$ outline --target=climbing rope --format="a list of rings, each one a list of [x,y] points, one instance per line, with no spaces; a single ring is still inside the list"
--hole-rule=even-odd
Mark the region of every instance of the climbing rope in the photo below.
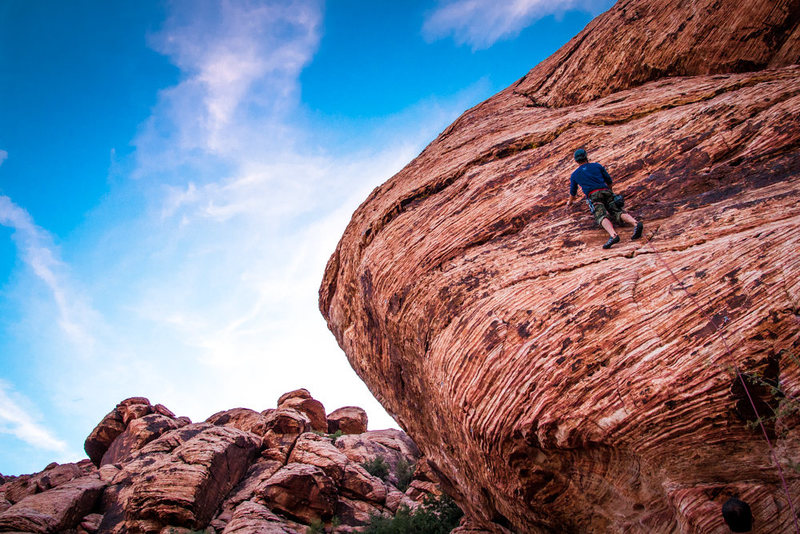
[[[711,317],[698,302],[694,295],[688,291],[669,264],[651,242],[656,233],[653,233],[647,240],[645,247],[649,246],[657,258],[665,267],[678,286],[711,325],[722,341],[737,376],[746,394],[767,444],[771,458],[777,468],[783,490],[788,500],[794,524],[795,533],[800,534],[800,527],[795,509],[782,468],[778,460],[773,446],[761,419],[752,396],[737,363],[735,362],[731,348],[724,334]]]

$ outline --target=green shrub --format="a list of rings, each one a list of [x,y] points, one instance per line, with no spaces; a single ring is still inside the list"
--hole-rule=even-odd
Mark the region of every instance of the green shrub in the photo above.
[[[396,466],[395,475],[397,479],[397,483],[396,486],[400,491],[405,492],[412,481],[415,469],[415,465],[408,462],[405,458],[401,458]]]
[[[330,439],[334,442],[344,434],[341,430],[338,430],[334,433],[328,433],[321,431],[316,430],[312,430],[313,433],[319,436],[324,437]]]
[[[373,460],[365,462],[361,464],[368,473],[385,481],[388,477],[389,473],[389,467],[388,465],[382,456],[376,456]]]
[[[323,534],[325,531],[323,522],[320,520],[314,520],[308,527],[305,534]]]
[[[363,532],[367,534],[448,534],[452,529],[456,528],[463,513],[449,496],[443,494],[439,498],[428,497],[418,509],[412,512],[406,507],[401,507],[393,518],[387,518],[379,516],[373,516]]]

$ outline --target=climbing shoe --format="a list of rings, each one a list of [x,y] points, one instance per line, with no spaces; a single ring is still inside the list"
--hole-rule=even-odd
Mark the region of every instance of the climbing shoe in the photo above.
[[[632,239],[634,240],[638,239],[642,236],[643,228],[643,224],[640,220],[636,225],[634,231],[632,235]]]
[[[616,235],[615,237],[609,238],[607,242],[602,246],[602,248],[607,249],[611,248],[612,246],[620,241],[620,239],[619,235]]]

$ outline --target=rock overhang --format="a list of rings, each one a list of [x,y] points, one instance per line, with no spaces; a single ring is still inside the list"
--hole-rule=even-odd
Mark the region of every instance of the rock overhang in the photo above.
[[[735,364],[752,371],[772,366],[785,391],[797,393],[799,372],[785,352],[798,350],[797,218],[793,206],[798,193],[800,129],[795,118],[800,107],[799,67],[790,66],[754,72],[666,78],[575,105],[556,108],[537,105],[513,87],[466,112],[400,173],[375,190],[355,214],[328,266],[320,292],[320,308],[355,369],[457,490],[457,499],[489,528],[592,530],[632,528],[702,531],[721,527],[714,499],[726,491],[746,492],[758,499],[782,498],[775,471],[759,480],[769,452],[763,439],[749,428],[731,370]],[[637,216],[646,220],[646,241],[601,250],[602,232],[580,208],[564,209],[572,151],[581,146],[606,165]],[[788,452],[798,448],[794,426],[785,419],[781,445]],[[773,524],[789,527],[787,512],[774,513]],[[711,324],[687,295],[693,295],[712,319]]]

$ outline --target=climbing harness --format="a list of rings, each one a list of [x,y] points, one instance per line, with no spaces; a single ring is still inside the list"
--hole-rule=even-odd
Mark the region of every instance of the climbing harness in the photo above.
[[[703,308],[697,301],[694,295],[687,290],[667,261],[662,257],[660,253],[651,243],[655,233],[653,233],[647,240],[644,248],[649,246],[654,253],[657,259],[661,261],[671,276],[676,282],[678,286],[689,298],[689,299],[711,325],[722,341],[737,376],[745,392],[767,443],[771,458],[776,466],[782,485],[783,490],[788,500],[794,523],[795,534],[800,534],[800,527],[794,505],[785,478],[784,474],[757,409],[755,403],[744,378],[739,368],[738,364],[734,361],[732,352],[728,342],[723,332],[716,324],[713,319]]]
[[[617,208],[621,210],[624,208],[624,199],[623,195],[619,194],[614,194],[612,190],[613,197],[613,201]],[[594,214],[595,212],[595,207],[593,203],[590,199],[588,195],[585,195],[585,200],[588,206],[591,213]]]

